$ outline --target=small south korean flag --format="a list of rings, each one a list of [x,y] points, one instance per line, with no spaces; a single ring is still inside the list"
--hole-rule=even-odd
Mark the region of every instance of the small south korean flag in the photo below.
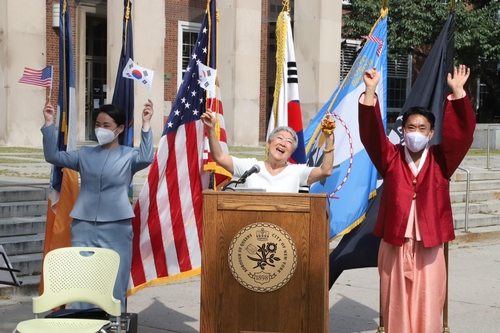
[[[135,80],[145,86],[148,90],[152,90],[152,85],[154,74],[154,70],[147,69],[142,67],[138,65],[130,58],[127,63],[123,70],[122,75],[123,77]]]
[[[216,89],[216,74],[217,70],[212,68],[205,65],[200,62],[199,64],[198,62],[199,82],[200,86],[211,94],[214,94]]]

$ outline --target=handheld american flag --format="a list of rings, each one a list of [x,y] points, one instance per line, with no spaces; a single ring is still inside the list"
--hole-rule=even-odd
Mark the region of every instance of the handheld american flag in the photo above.
[[[209,23],[215,20],[215,1],[209,1],[209,9],[204,18],[193,52],[171,111],[168,118],[146,181],[134,208],[135,216],[132,223],[134,232],[131,276],[128,295],[151,285],[166,283],[199,274],[201,263],[202,207],[202,190],[208,186],[208,173],[203,171],[203,154],[204,126],[200,119],[206,107],[206,92],[199,84],[198,64],[207,64]]]
[[[38,70],[25,67],[21,79],[17,82],[21,83],[39,86],[44,87],[52,87],[53,70],[52,66],[48,66],[41,70]]]

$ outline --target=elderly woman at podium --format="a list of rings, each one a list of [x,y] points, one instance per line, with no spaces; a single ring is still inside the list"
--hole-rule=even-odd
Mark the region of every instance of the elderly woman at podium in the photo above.
[[[216,115],[209,109],[200,117],[208,131],[208,135],[210,150],[213,160],[229,172],[235,177],[245,178],[245,187],[263,189],[268,192],[275,192],[298,193],[300,186],[308,186],[331,175],[334,161],[334,133],[335,123],[331,118],[330,114],[325,115],[321,123],[325,142],[324,157],[322,165],[318,167],[310,167],[305,164],[293,164],[288,161],[298,145],[298,138],[296,132],[288,126],[278,126],[269,135],[266,147],[266,161],[259,161],[254,158],[238,158],[225,153],[222,149],[216,133]]]

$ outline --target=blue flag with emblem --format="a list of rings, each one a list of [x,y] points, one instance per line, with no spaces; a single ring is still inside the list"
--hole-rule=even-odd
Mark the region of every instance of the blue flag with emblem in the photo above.
[[[305,139],[307,163],[311,166],[318,166],[322,163],[325,144],[320,123],[326,112],[331,112],[336,123],[334,159],[335,163],[332,175],[325,180],[314,184],[310,188],[310,193],[327,193],[330,201],[330,238],[346,234],[365,219],[365,214],[369,199],[375,195],[378,174],[366,152],[360,140],[359,134],[357,106],[359,97],[365,90],[363,79],[363,74],[366,69],[376,67],[381,75],[381,81],[377,88],[377,92],[381,107],[382,116],[385,125],[386,119],[387,56],[387,10],[383,10],[381,15],[366,38],[366,43],[346,77],[339,85],[329,100],[315,117],[305,131]]]

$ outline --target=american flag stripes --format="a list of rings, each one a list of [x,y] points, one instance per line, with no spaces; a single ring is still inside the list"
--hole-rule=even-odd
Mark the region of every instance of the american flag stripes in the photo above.
[[[209,18],[210,12],[215,13],[215,1],[209,1],[211,10],[205,15],[196,44],[182,82],[167,121],[145,184],[135,206],[135,217],[132,222],[134,231],[133,250],[129,295],[148,286],[172,281],[199,274],[201,263],[202,207],[202,190],[208,186],[208,173],[203,171],[203,154],[204,126],[199,118],[206,108],[206,92],[199,84],[198,63],[206,64],[208,51]],[[216,20],[214,15],[210,21]]]
[[[381,53],[384,43],[382,39],[376,36],[372,35],[367,35],[369,36],[362,36],[362,38],[363,38],[376,43],[378,44],[378,49],[377,47],[376,53],[377,57],[380,57]]]
[[[38,70],[25,67],[21,79],[17,82],[21,83],[39,86],[44,87],[51,87],[52,85],[53,70],[52,66],[48,66],[43,69]]]

